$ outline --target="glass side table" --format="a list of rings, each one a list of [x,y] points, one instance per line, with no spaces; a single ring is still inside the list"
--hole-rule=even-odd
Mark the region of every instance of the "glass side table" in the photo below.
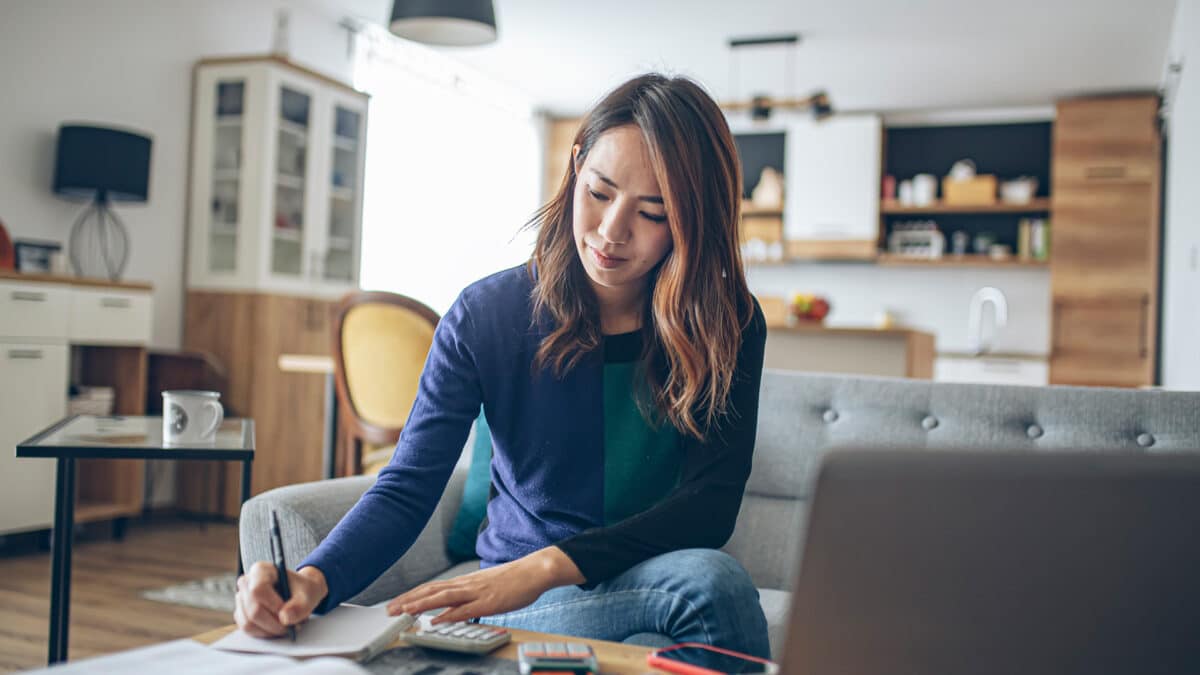
[[[218,429],[215,440],[206,444],[165,444],[162,437],[162,418],[157,416],[126,416],[104,417],[89,415],[75,415],[63,419],[19,444],[16,449],[16,457],[53,458],[57,460],[54,524],[52,538],[51,595],[48,664],[66,661],[68,643],[71,561],[75,499],[75,471],[77,459],[160,459],[242,461],[241,500],[243,504],[249,497],[255,442],[253,419],[226,419]],[[237,572],[243,571],[239,554]]]

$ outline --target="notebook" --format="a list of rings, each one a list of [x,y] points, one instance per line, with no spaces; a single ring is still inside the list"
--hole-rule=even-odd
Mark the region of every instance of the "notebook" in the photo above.
[[[230,651],[283,655],[296,658],[306,658],[322,656],[340,656],[364,663],[389,647],[393,641],[416,621],[411,615],[388,616],[385,605],[367,607],[344,604],[324,615],[312,617],[297,628],[297,638],[294,643],[288,637],[268,639],[253,637],[238,629],[211,645],[215,648]]]

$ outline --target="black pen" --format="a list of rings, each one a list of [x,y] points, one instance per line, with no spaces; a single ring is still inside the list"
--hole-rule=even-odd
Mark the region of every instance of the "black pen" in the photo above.
[[[270,533],[272,558],[277,572],[277,581],[275,589],[285,604],[290,598],[290,590],[287,577],[287,569],[285,560],[281,535],[276,512],[271,510],[271,524]],[[296,642],[296,630],[294,625],[287,627],[292,642]]]

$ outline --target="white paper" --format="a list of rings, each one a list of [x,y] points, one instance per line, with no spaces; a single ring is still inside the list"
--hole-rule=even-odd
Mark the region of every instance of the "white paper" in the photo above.
[[[364,607],[344,604],[323,616],[314,616],[297,628],[297,639],[294,643],[287,637],[270,639],[256,638],[238,630],[215,642],[212,647],[225,650],[302,657],[333,655],[357,655],[380,643],[390,643],[397,635],[411,626],[414,618],[406,614],[393,617],[387,614],[386,606]]]
[[[215,672],[224,675],[361,675],[370,672],[350,661],[340,658],[322,658],[301,662],[279,656],[241,654],[216,650],[189,639],[174,641],[58,665],[52,668],[28,672],[56,675],[88,674],[167,673],[174,675],[208,675]]]

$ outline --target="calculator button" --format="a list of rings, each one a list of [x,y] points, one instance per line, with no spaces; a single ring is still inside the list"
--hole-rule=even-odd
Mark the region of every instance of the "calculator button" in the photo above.
[[[490,631],[477,627],[470,630],[463,635],[470,639],[476,639],[480,638]]]
[[[466,627],[459,627],[449,633],[450,637],[460,637],[473,629]]]
[[[572,656],[590,656],[591,650],[587,645],[579,644],[570,644],[568,647],[568,653]]]

